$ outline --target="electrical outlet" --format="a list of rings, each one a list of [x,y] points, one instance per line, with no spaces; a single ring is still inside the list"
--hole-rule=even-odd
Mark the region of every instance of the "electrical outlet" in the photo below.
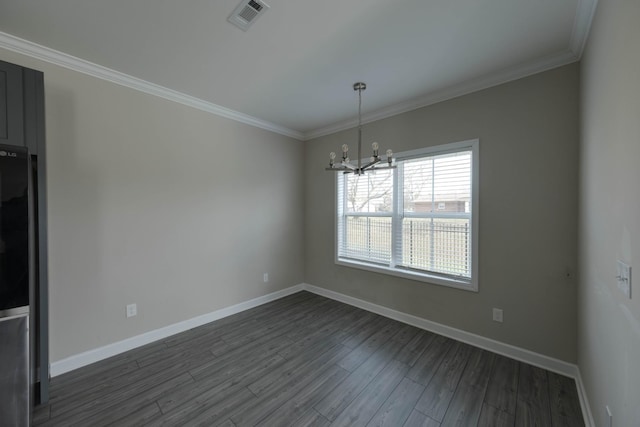
[[[269,281],[269,275],[268,273],[264,273],[263,275],[263,279],[264,283],[270,282]]]
[[[493,308],[493,321],[499,322],[502,323],[503,321],[503,309]]]
[[[126,316],[127,318],[132,317],[137,315],[137,304],[130,304],[126,306]]]

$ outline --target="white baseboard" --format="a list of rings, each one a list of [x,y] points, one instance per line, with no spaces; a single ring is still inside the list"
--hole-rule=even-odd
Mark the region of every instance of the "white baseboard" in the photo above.
[[[301,288],[307,291],[369,311],[416,327],[426,330],[496,353],[563,375],[576,379],[577,390],[586,427],[595,427],[578,366],[564,361],[478,335],[398,311],[360,299],[305,283]]]
[[[410,325],[426,330],[490,351],[576,379],[578,394],[586,427],[595,427],[587,396],[578,366],[570,363],[465,331],[441,324],[330,290],[304,283],[266,295],[171,325],[66,358],[51,364],[51,376],[54,377],[62,374],[173,335],[258,306],[266,303],[303,290],[357,307]]]
[[[300,291],[304,289],[303,285],[297,285],[292,287],[272,293],[209,313],[132,337],[98,348],[94,349],[51,363],[50,374],[54,377],[79,368],[159,340],[243,311],[253,308],[266,303]]]
[[[578,394],[582,411],[584,417],[585,427],[597,427],[593,417],[589,403],[585,387],[578,366],[577,368],[578,373],[575,378],[577,387]]]

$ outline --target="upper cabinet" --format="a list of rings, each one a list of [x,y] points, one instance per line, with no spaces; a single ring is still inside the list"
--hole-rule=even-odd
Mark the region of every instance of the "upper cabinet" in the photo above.
[[[17,146],[25,146],[24,129],[24,113],[23,90],[23,69],[16,65],[0,61],[0,144],[5,144]]]

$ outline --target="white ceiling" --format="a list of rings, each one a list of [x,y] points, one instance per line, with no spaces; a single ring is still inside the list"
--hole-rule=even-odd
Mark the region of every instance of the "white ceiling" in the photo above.
[[[357,110],[357,95],[351,84],[362,80],[369,86],[362,96],[365,121],[383,117],[579,60],[597,0],[265,0],[271,7],[246,33],[226,21],[240,0],[120,0],[98,1],[74,0],[0,0],[0,47],[12,49],[171,98],[304,140],[354,125]]]

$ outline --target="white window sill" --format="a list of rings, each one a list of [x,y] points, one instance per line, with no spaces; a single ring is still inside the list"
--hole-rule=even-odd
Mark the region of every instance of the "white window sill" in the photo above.
[[[473,280],[458,280],[448,277],[425,273],[419,273],[408,270],[404,270],[361,262],[339,258],[334,262],[338,265],[370,271],[417,281],[469,291],[478,292],[477,282]]]

